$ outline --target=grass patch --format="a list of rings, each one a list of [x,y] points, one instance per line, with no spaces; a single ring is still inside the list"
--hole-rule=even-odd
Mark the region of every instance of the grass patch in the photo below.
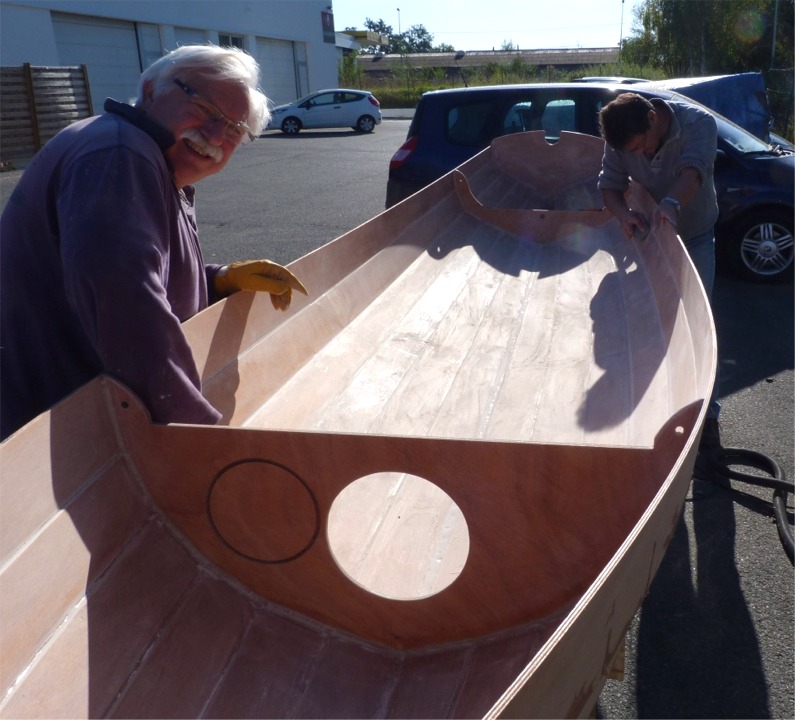
[[[647,80],[664,79],[664,74],[659,71],[632,65],[607,64],[576,69],[563,69],[551,66],[530,66],[520,58],[508,65],[489,63],[477,68],[461,68],[459,72],[448,75],[443,68],[413,68],[408,64],[399,70],[380,77],[365,76],[355,63],[345,62],[340,69],[340,81],[343,86],[369,90],[375,94],[384,109],[414,108],[424,92],[451,88],[547,82],[568,82],[584,76],[617,76],[641,78]]]

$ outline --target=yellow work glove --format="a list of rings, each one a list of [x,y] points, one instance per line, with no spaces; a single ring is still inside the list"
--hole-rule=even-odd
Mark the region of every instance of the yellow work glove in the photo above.
[[[290,304],[293,289],[307,295],[307,291],[300,281],[287,268],[268,260],[249,260],[236,262],[222,268],[216,276],[214,282],[215,290],[219,297],[226,296],[240,290],[248,290],[269,293],[274,308],[278,310],[286,310]]]

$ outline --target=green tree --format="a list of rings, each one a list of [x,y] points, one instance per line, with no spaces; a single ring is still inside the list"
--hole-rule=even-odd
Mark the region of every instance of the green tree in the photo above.
[[[635,24],[633,29],[634,35],[624,40],[620,50],[620,63],[646,67],[661,68],[663,64],[663,58],[660,51],[656,29],[657,25],[654,15],[656,8],[637,6]]]
[[[410,53],[428,53],[433,51],[433,35],[422,25],[413,25],[400,36],[403,52]]]
[[[632,34],[622,45],[622,62],[661,68],[670,76],[696,76],[768,69],[774,56],[779,67],[793,67],[793,0],[675,0],[645,0],[635,11]]]
[[[381,18],[376,22],[367,17],[363,26],[370,31],[385,36],[389,39],[389,43],[384,46],[373,46],[363,47],[362,53],[374,54],[377,52],[381,52],[389,54],[397,51],[393,48],[396,36],[391,25],[386,24]]]
[[[338,74],[342,84],[346,87],[361,87],[361,78],[362,72],[360,67],[356,61],[356,53],[351,52],[344,55],[339,65]]]
[[[439,52],[455,52],[455,47],[443,43],[437,46],[433,45],[434,36],[421,24],[413,25],[402,33],[395,33],[393,27],[380,19],[375,21],[367,17],[364,26],[367,30],[388,37],[388,44],[383,46],[371,46],[363,48],[362,52],[372,54],[379,52],[387,54],[401,54]]]

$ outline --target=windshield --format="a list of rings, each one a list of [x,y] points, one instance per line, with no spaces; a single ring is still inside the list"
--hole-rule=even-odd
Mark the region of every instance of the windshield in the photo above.
[[[719,132],[720,137],[737,150],[742,153],[762,153],[771,151],[771,146],[730,121],[722,116],[715,116],[720,129]]]
[[[763,153],[771,151],[771,146],[715,111],[697,102],[678,93],[672,93],[676,98],[698,106],[715,116],[719,129],[718,136],[740,153]]]

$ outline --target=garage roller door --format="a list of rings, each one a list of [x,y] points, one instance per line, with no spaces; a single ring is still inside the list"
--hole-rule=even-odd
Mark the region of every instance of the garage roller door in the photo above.
[[[95,113],[101,113],[106,98],[111,97],[125,102],[135,95],[141,71],[135,27],[133,23],[104,19],[53,13],[53,24],[60,65],[87,65],[92,100]]]
[[[201,45],[207,43],[207,38],[205,33],[203,30],[180,27],[175,27],[174,30],[176,40],[178,46],[197,44]]]
[[[257,57],[261,70],[261,85],[267,97],[276,105],[290,102],[298,97],[293,42],[271,39],[257,38]]]

